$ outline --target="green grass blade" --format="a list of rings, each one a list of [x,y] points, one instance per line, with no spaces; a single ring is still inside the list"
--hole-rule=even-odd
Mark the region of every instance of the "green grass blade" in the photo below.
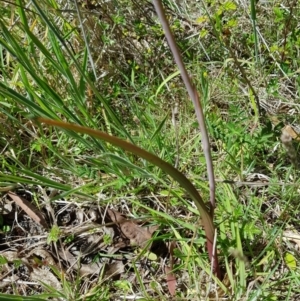
[[[169,113],[166,114],[166,115],[155,131],[152,135],[150,139],[150,141],[154,141],[152,140],[158,135],[165,123],[169,115]]]
[[[53,58],[51,54],[49,52],[41,42],[31,31],[28,25],[29,23],[26,16],[23,5],[21,0],[17,0],[16,2],[18,6],[19,4],[18,10],[20,17],[22,23],[24,27],[24,29],[28,37],[36,46],[38,50],[42,52],[44,56],[48,59],[52,66],[56,68],[58,72],[63,72],[63,70],[59,65]]]
[[[35,7],[39,13],[42,20],[46,23],[50,30],[64,47],[67,53],[70,57],[77,69],[79,73],[83,76],[86,81],[90,86],[95,95],[101,102],[106,111],[114,123],[118,132],[123,136],[127,137],[133,144],[133,140],[131,136],[127,131],[122,123],[117,116],[113,110],[109,105],[107,101],[98,91],[91,79],[86,75],[85,71],[83,71],[78,62],[61,36],[55,26],[49,19],[41,8],[37,3],[36,0],[32,0],[33,3]]]
[[[256,63],[259,63],[259,59],[258,42],[256,26],[256,13],[255,0],[250,0],[251,6],[251,16],[253,28],[254,41],[255,47],[255,53]]]
[[[19,296],[13,295],[1,294],[0,292],[0,301],[44,301],[47,299],[42,299],[37,296],[38,297],[30,296]]]
[[[157,89],[155,95],[156,96],[157,96],[165,85],[172,79],[176,77],[176,76],[180,74],[180,71],[179,70],[169,75],[160,85]]]

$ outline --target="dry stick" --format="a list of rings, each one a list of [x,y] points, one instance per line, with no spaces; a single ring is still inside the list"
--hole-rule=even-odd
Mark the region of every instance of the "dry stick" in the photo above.
[[[207,168],[210,190],[211,215],[213,216],[215,205],[215,185],[214,174],[208,135],[206,128],[205,121],[201,104],[199,100],[198,94],[190,79],[183,62],[179,51],[167,20],[164,11],[161,1],[157,0],[152,0],[162,25],[170,48],[173,54],[176,63],[181,73],[181,76],[188,91],[189,95],[193,102],[197,118],[202,136],[202,141],[203,151],[205,156]]]
[[[163,6],[159,0],[152,0],[165,33],[169,46],[173,54],[176,63],[181,73],[181,76],[188,91],[189,95],[193,102],[197,118],[202,136],[202,141],[203,151],[205,156],[207,168],[210,190],[210,214],[212,219],[213,219],[215,204],[215,182],[209,141],[207,132],[205,122],[204,116],[201,104],[199,100],[198,94],[190,79],[190,78],[186,70],[179,51],[167,20],[165,15]],[[219,279],[221,278],[220,268],[219,267],[217,253],[213,249],[212,242],[208,242],[208,252],[212,263],[213,269]]]

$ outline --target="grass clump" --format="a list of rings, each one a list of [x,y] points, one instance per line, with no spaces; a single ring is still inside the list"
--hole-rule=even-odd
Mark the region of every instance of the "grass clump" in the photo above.
[[[185,64],[199,92],[209,134],[216,181],[215,240],[222,276],[219,280],[213,276],[205,244],[205,236],[196,205],[181,187],[158,168],[137,156],[91,136],[35,123],[33,117],[50,118],[100,130],[144,148],[177,168],[194,184],[205,201],[209,200],[209,188],[201,139],[191,103],[182,84],[152,4],[148,2],[120,1],[116,4],[98,1],[67,2],[44,0],[39,2],[17,0],[3,3],[0,8],[0,125],[2,134],[0,138],[0,190],[1,194],[0,217],[0,270],[2,298],[38,299],[52,298],[59,300],[116,300],[130,298],[167,300],[172,292],[166,280],[166,266],[173,271],[177,284],[174,298],[188,300],[228,299],[233,300],[298,300],[299,235],[298,164],[297,160],[298,144],[299,105],[297,101],[299,92],[298,27],[299,13],[297,1],[270,2],[204,1],[195,3],[164,1],[167,16]],[[132,246],[121,234],[122,223],[109,219],[107,212],[117,212],[131,217],[135,229],[157,227],[147,247]],[[51,229],[41,229],[9,198],[9,190],[38,207]],[[32,274],[43,271],[40,283]],[[45,251],[37,254],[37,244]]]

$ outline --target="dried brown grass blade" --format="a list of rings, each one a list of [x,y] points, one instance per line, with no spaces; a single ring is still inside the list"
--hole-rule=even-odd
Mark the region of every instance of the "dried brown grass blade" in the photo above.
[[[142,227],[138,225],[133,221],[126,218],[124,215],[117,211],[110,209],[108,209],[107,213],[112,222],[115,222],[118,227],[119,227],[121,234],[125,239],[129,240],[131,246],[138,246],[143,247],[147,246],[148,242],[151,238],[154,231],[156,231],[158,227],[157,226],[153,227]]]
[[[25,199],[22,198],[12,192],[8,192],[8,194],[15,203],[24,210],[27,215],[37,223],[41,225],[46,228],[48,228],[48,225],[45,219],[40,211],[31,203]]]
[[[166,266],[165,265],[165,270],[167,282],[168,288],[170,293],[172,297],[175,295],[176,289],[177,284],[176,277],[172,270],[173,270],[174,260],[174,249],[176,245],[175,242],[171,242],[170,245],[169,249],[170,255],[170,267]]]

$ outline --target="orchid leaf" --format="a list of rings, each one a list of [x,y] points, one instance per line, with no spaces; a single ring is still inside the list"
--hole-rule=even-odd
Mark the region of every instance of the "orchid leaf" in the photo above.
[[[212,218],[206,206],[198,192],[191,182],[179,171],[170,164],[161,159],[155,155],[141,148],[126,141],[110,135],[106,133],[86,127],[74,124],[61,121],[54,120],[43,118],[37,118],[37,122],[38,121],[45,124],[54,126],[62,128],[66,130],[71,130],[80,133],[89,135],[95,138],[100,139],[113,145],[121,148],[144,159],[160,168],[168,174],[182,186],[188,193],[195,203],[198,209],[201,216],[207,240],[207,245],[209,254],[212,254],[214,237],[214,227]]]

